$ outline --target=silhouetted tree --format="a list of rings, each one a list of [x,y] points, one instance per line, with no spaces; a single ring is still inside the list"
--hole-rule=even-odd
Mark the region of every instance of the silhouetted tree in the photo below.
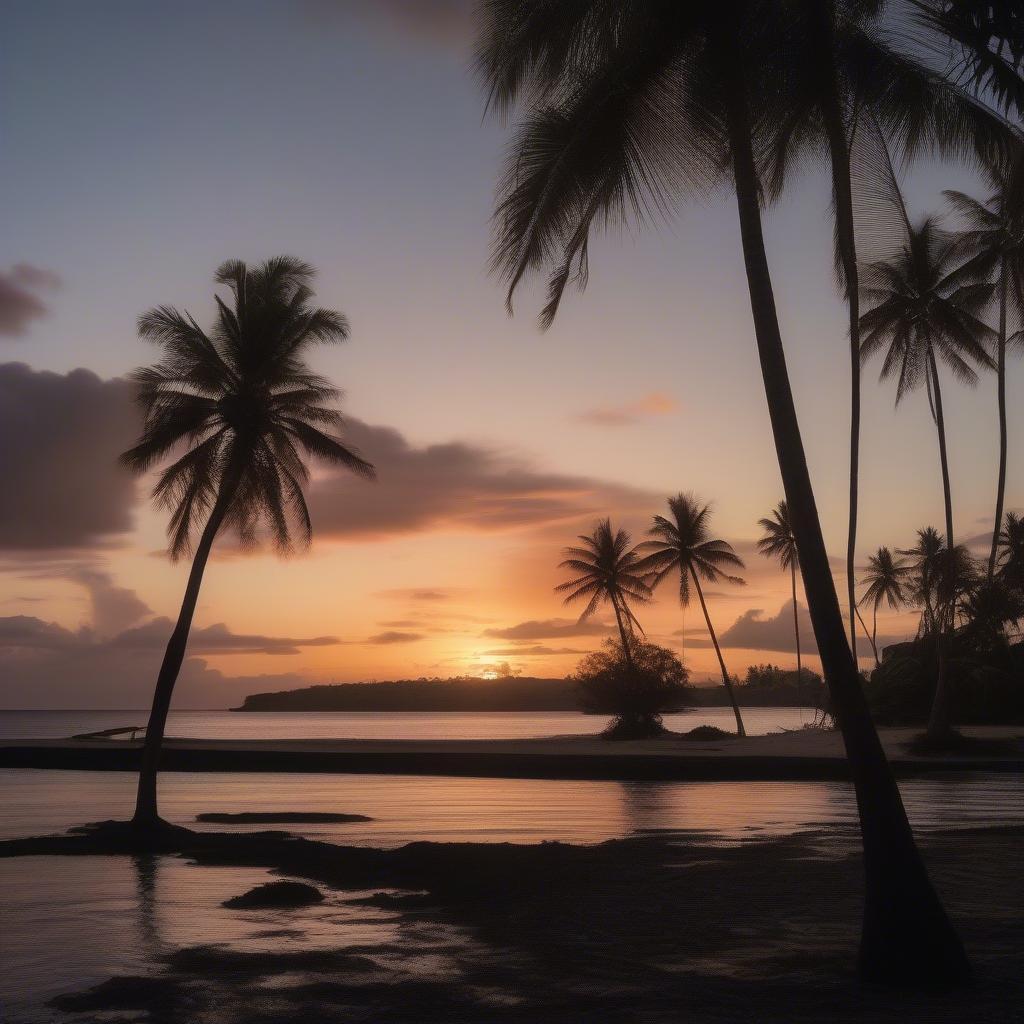
[[[997,556],[999,576],[1007,585],[1016,590],[1024,591],[1024,518],[1010,511],[1005,517],[1003,527],[997,536],[998,548]]]
[[[328,431],[340,427],[340,415],[328,406],[340,393],[306,366],[306,352],[314,344],[343,342],[349,335],[348,324],[343,314],[311,306],[313,268],[291,257],[278,257],[252,269],[239,261],[224,262],[215,275],[216,284],[228,286],[234,299],[230,306],[217,296],[217,314],[212,330],[206,333],[189,314],[164,305],[139,317],[139,335],[163,347],[164,360],[131,375],[146,420],[140,441],[120,457],[127,467],[140,474],[174,458],[161,472],[153,493],[156,503],[172,511],[168,528],[172,560],[193,553],[192,565],[179,615],[159,671],[143,750],[134,823],[141,828],[157,828],[157,771],[168,709],[183,659],[205,568],[215,539],[222,528],[235,531],[243,545],[253,544],[261,527],[267,530],[278,550],[289,551],[295,539],[304,545],[311,539],[311,523],[302,491],[308,475],[304,459],[310,457],[337,464],[365,477],[373,477],[373,467]]]
[[[623,654],[628,663],[632,654],[628,641],[635,627],[643,632],[629,602],[641,604],[650,600],[651,592],[638,568],[641,558],[631,546],[630,534],[621,529],[614,531],[608,518],[598,522],[590,535],[578,535],[583,547],[569,547],[563,550],[566,557],[558,567],[574,572],[574,577],[554,588],[557,593],[565,594],[564,601],[567,605],[584,599],[588,602],[580,616],[580,621],[587,619],[605,602],[611,604],[619,631]]]
[[[895,557],[889,547],[881,546],[875,555],[869,557],[868,566],[864,573],[862,582],[865,586],[865,592],[861,602],[871,604],[873,617],[870,637],[876,665],[880,663],[877,645],[877,609],[884,599],[890,609],[897,610],[908,602],[908,582],[912,569],[901,558]]]
[[[988,564],[988,579],[994,576],[999,532],[1003,520],[1008,450],[1006,400],[1006,360],[1008,349],[1024,350],[1024,150],[1018,148],[1010,162],[989,170],[990,195],[983,203],[957,190],[944,193],[954,210],[966,218],[971,228],[961,235],[960,242],[982,272],[995,280],[998,299],[998,328],[996,341],[997,401],[999,424],[999,464],[992,544]]]
[[[758,522],[763,531],[763,535],[757,542],[758,551],[766,557],[777,560],[781,567],[790,571],[797,664],[797,675],[798,683],[802,676],[802,665],[796,582],[796,575],[799,564],[799,557],[796,545],[796,540],[789,522],[789,514],[785,500],[779,502],[769,517],[761,518]]]
[[[937,433],[945,510],[947,555],[951,567],[954,561],[953,516],[944,413],[938,364],[940,360],[959,382],[973,386],[979,380],[973,365],[992,367],[985,345],[994,332],[980,318],[992,294],[992,284],[982,279],[977,261],[967,260],[959,238],[941,229],[933,218],[925,218],[917,227],[911,225],[901,202],[898,230],[901,240],[892,257],[865,266],[861,279],[872,307],[861,317],[863,359],[884,350],[881,379],[896,377],[896,404],[917,387],[925,385]],[[953,594],[946,593],[942,605],[946,613],[939,622],[938,669],[933,709],[928,722],[929,737],[936,741],[951,731],[946,680],[949,632],[952,628]],[[952,583],[952,572],[941,578]]]
[[[690,689],[688,673],[679,658],[667,648],[639,640],[635,635],[627,635],[624,640],[605,640],[602,649],[588,654],[580,663],[574,675],[583,709],[589,712],[616,716],[603,735],[609,738],[630,739],[649,737],[663,732],[661,714],[679,709],[690,702]]]
[[[739,736],[745,736],[745,730],[733,687],[707,607],[700,580],[712,583],[726,582],[743,585],[743,579],[723,572],[722,566],[743,568],[743,563],[726,541],[710,537],[711,506],[700,502],[693,494],[679,494],[668,499],[669,517],[655,515],[649,533],[654,539],[642,542],[636,550],[646,552],[637,570],[651,574],[652,590],[671,574],[678,576],[680,605],[684,608],[689,605],[691,580],[694,585],[719,664],[723,682],[733,709]]]
[[[762,230],[760,202],[764,192],[756,155],[766,149],[765,132],[785,118],[787,109],[777,50],[765,53],[783,6],[758,0],[570,0],[486,0],[481,5],[481,39],[477,56],[493,108],[504,114],[518,103],[524,109],[501,188],[492,267],[509,282],[509,299],[527,272],[553,266],[542,325],[551,324],[568,282],[586,283],[590,228],[667,210],[679,197],[710,194],[725,181],[735,190],[755,335],[773,433],[817,643],[857,789],[868,886],[859,965],[864,977],[900,983],[961,979],[969,973],[963,950],[932,888],[915,845],[898,790],[873,725],[847,638],[821,531],[789,381]],[[931,123],[962,127],[964,122],[940,104],[933,105]]]

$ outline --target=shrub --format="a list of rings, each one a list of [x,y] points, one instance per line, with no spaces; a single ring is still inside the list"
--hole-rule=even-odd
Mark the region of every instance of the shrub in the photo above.
[[[688,671],[672,650],[633,638],[629,642],[628,658],[620,640],[605,640],[601,650],[589,654],[581,661],[573,677],[577,685],[581,707],[587,712],[614,715],[615,719],[604,733],[607,738],[640,738],[663,733],[661,714],[682,708],[691,702]]]

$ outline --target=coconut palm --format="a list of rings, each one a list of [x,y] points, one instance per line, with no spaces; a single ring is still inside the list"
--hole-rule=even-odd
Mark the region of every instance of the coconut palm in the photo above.
[[[650,600],[651,592],[639,567],[641,558],[632,547],[630,534],[623,529],[614,530],[608,517],[596,524],[591,534],[578,535],[582,545],[563,549],[566,557],[558,567],[574,572],[573,578],[555,587],[555,591],[565,595],[564,602],[570,604],[584,599],[588,602],[580,616],[580,621],[587,619],[605,602],[612,606],[621,639],[623,654],[628,664],[632,661],[631,639],[636,629],[644,633],[629,603],[643,604]]]
[[[898,790],[872,722],[845,631],[817,513],[789,380],[763,236],[760,202],[765,193],[757,157],[769,148],[767,135],[786,120],[789,102],[782,73],[784,5],[748,0],[565,0],[486,0],[480,5],[481,27],[478,62],[492,108],[504,115],[518,105],[522,112],[500,193],[492,268],[508,282],[508,303],[528,272],[550,268],[548,300],[540,316],[543,326],[552,323],[568,283],[586,284],[591,228],[666,213],[681,197],[703,197],[726,185],[735,193],[756,342],[773,434],[818,648],[847,751],[860,807],[868,886],[859,965],[864,977],[904,984],[925,978],[960,979],[969,973],[963,949],[934,892],[915,845]],[[908,143],[926,143],[943,130],[954,136],[975,124],[974,107],[954,100],[928,103],[921,116],[894,117]],[[917,77],[915,61],[900,57],[894,82],[875,75],[880,93],[894,98],[923,95],[938,76]]]
[[[192,553],[192,564],[181,608],[158,674],[142,757],[134,822],[141,828],[157,828],[157,770],[167,714],[184,655],[203,576],[214,541],[222,529],[235,531],[243,545],[253,544],[264,529],[280,551],[311,540],[311,524],[303,494],[307,456],[339,465],[364,477],[373,477],[373,467],[334,435],[341,418],[330,406],[339,394],[328,381],[310,371],[304,359],[314,344],[343,342],[349,335],[348,323],[341,313],[311,306],[313,268],[291,257],[278,257],[252,269],[237,260],[224,263],[215,274],[216,283],[230,288],[231,304],[218,297],[213,329],[205,332],[191,315],[166,306],[144,313],[137,322],[140,336],[162,347],[163,360],[131,375],[145,419],[141,440],[120,457],[123,463],[138,474],[162,466],[153,494],[157,504],[169,510],[169,552],[173,561]]]
[[[669,517],[655,515],[649,533],[654,539],[638,544],[638,550],[646,553],[637,569],[650,573],[652,590],[672,573],[678,576],[680,606],[688,607],[691,595],[690,584],[692,580],[719,664],[723,682],[733,709],[739,737],[746,735],[740,710],[706,603],[701,582],[744,584],[743,579],[724,572],[723,567],[743,568],[743,563],[726,541],[710,537],[711,506],[700,501],[692,494],[680,494],[668,499]]]
[[[998,533],[998,567],[999,577],[1011,588],[1024,591],[1024,517],[1009,511],[1005,516],[1003,529]]]
[[[903,211],[900,228],[903,239],[890,258],[873,262],[862,270],[863,292],[871,306],[861,318],[863,359],[884,351],[881,379],[896,378],[896,405],[912,391],[924,384],[937,432],[945,511],[947,555],[951,568],[955,560],[952,501],[939,363],[944,364],[958,382],[974,386],[979,378],[974,367],[993,366],[985,345],[994,333],[980,318],[992,295],[992,285],[979,277],[979,264],[966,258],[960,239],[941,229],[934,218],[926,218],[914,227]],[[938,739],[950,733],[949,698],[946,676],[949,635],[954,604],[948,593],[942,602],[938,646],[938,678],[928,726],[929,736]],[[954,576],[948,572],[943,578],[950,583]]]
[[[937,582],[940,578],[945,558],[945,543],[942,536],[934,527],[928,526],[917,531],[917,541],[914,547],[906,549],[898,549],[898,554],[909,560],[910,576],[910,601],[921,607],[922,612],[918,630],[919,637],[932,634],[937,628],[938,587]]]
[[[798,687],[802,681],[802,665],[796,582],[796,576],[799,566],[799,557],[793,532],[790,524],[787,503],[783,500],[777,504],[770,517],[762,518],[757,522],[763,531],[763,535],[757,542],[758,551],[766,557],[777,560],[781,567],[790,570],[797,666],[797,675]]]
[[[1008,450],[1006,396],[1006,359],[1008,350],[1024,351],[1024,208],[1024,150],[1018,149],[1010,163],[989,170],[990,195],[982,202],[959,191],[944,192],[953,209],[966,218],[969,228],[960,238],[982,272],[994,277],[998,299],[998,330],[996,341],[997,401],[999,424],[999,464],[993,534],[988,566],[988,579],[994,576],[999,532],[1003,520]]]
[[[897,610],[907,603],[909,596],[909,578],[913,570],[903,559],[897,556],[886,546],[882,546],[868,560],[868,566],[864,573],[863,580],[865,587],[862,603],[871,605],[873,617],[870,638],[876,666],[880,664],[877,643],[877,611],[883,599],[891,610]]]

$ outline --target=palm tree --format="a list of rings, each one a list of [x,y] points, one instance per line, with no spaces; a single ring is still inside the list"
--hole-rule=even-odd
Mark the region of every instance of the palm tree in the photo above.
[[[1005,517],[1003,529],[998,534],[999,553],[998,558],[1000,578],[1013,589],[1024,590],[1024,518],[1012,512],[1008,512]]]
[[[523,111],[501,188],[492,266],[508,283],[508,302],[527,272],[552,267],[542,326],[551,325],[568,282],[586,284],[591,227],[666,213],[681,196],[704,196],[726,184],[735,191],[755,336],[773,434],[817,644],[848,754],[860,809],[868,885],[859,966],[864,977],[904,984],[925,979],[964,979],[969,972],[963,949],[933,890],[915,844],[896,783],[874,728],[847,638],[819,522],[790,384],[763,237],[760,204],[764,191],[755,153],[765,152],[765,131],[784,122],[788,103],[779,48],[764,45],[767,38],[782,38],[777,17],[783,6],[751,0],[634,0],[570,0],[486,0],[482,5],[478,64],[489,91],[489,105],[503,115],[519,104]],[[965,108],[953,102],[931,104],[924,118],[903,118],[907,140],[925,142],[944,126],[954,135],[971,120],[960,116]],[[891,88],[878,76],[879,90],[894,97],[924,94],[910,85],[917,65],[902,57],[897,63],[907,73]]]
[[[799,556],[794,535],[789,520],[789,515],[786,500],[781,500],[768,518],[762,518],[757,522],[763,531],[763,535],[757,542],[758,551],[766,557],[777,560],[782,568],[790,570],[797,663],[797,674],[798,688],[802,682],[802,666],[796,583],[796,574],[799,567]]]
[[[936,583],[941,576],[944,559],[945,542],[942,536],[934,527],[928,526],[917,531],[917,541],[914,547],[906,549],[898,549],[898,554],[910,560],[910,600],[923,608],[918,631],[918,636],[927,636],[935,631],[937,622],[938,589]]]
[[[157,771],[168,709],[184,655],[203,576],[214,541],[223,527],[235,531],[244,545],[254,543],[261,528],[266,529],[279,551],[311,539],[311,523],[302,490],[308,476],[304,456],[338,464],[364,477],[373,477],[373,467],[324,428],[338,428],[341,416],[328,406],[340,394],[323,378],[311,372],[304,359],[312,344],[341,342],[349,336],[348,324],[343,314],[310,306],[313,268],[291,257],[277,257],[253,269],[238,261],[227,261],[216,271],[215,283],[229,287],[234,301],[229,305],[218,296],[214,329],[205,333],[191,315],[164,305],[140,316],[139,335],[163,347],[164,360],[131,375],[146,419],[140,441],[120,457],[125,465],[139,474],[165,463],[153,493],[156,502],[171,511],[168,529],[170,557],[175,560],[194,551],[183,602],[160,668],[142,754],[134,825],[149,830],[162,824],[157,812]]]
[[[701,584],[702,577],[708,583],[726,582],[743,585],[743,579],[723,572],[722,566],[743,568],[743,563],[726,541],[710,537],[711,506],[700,502],[694,495],[681,493],[668,499],[670,518],[655,514],[649,534],[655,539],[642,542],[637,550],[648,552],[638,566],[638,570],[650,573],[652,590],[671,573],[678,573],[680,606],[687,608],[690,598],[690,580],[693,582],[719,664],[723,682],[733,709],[739,737],[746,735],[741,714],[715,631],[712,624]]]
[[[937,433],[945,510],[947,558],[951,568],[955,560],[952,501],[939,366],[940,359],[959,382],[974,386],[979,378],[972,365],[993,366],[984,344],[994,332],[979,318],[990,299],[993,286],[980,278],[977,262],[966,259],[960,239],[941,229],[932,217],[913,227],[902,208],[902,242],[890,258],[870,263],[862,272],[863,293],[872,306],[861,318],[863,359],[868,360],[875,352],[885,351],[880,379],[897,378],[896,404],[919,385],[925,385]],[[947,678],[948,647],[954,603],[950,594],[942,595],[938,643],[938,678],[927,729],[930,737],[939,740],[951,732]],[[942,577],[951,583],[951,572]]]
[[[629,533],[622,529],[614,530],[608,517],[596,524],[591,534],[578,536],[582,546],[564,548],[565,559],[558,567],[570,570],[575,574],[572,579],[556,586],[555,592],[565,594],[564,603],[569,604],[586,598],[587,602],[579,621],[587,619],[605,602],[611,604],[619,630],[624,659],[632,668],[632,648],[630,642],[634,635],[634,628],[643,632],[629,602],[643,604],[650,600],[651,592],[639,570],[640,557],[632,547]]]
[[[869,557],[864,577],[865,592],[861,603],[869,603],[872,607],[873,616],[870,637],[876,666],[880,664],[877,643],[877,612],[879,606],[884,599],[890,609],[895,610],[905,605],[908,599],[909,578],[913,570],[902,558],[895,557],[888,547],[882,545],[874,555]]]
[[[1024,150],[1019,147],[1009,164],[989,170],[990,196],[983,202],[956,190],[943,193],[953,208],[965,218],[971,227],[960,237],[981,271],[994,277],[998,296],[998,331],[996,342],[997,397],[1000,436],[999,464],[993,536],[988,565],[988,578],[992,580],[995,570],[999,532],[1003,519],[1008,452],[1006,398],[1006,359],[1008,348],[1024,349],[1024,265]],[[1010,334],[1008,324],[1014,324],[1019,328]]]

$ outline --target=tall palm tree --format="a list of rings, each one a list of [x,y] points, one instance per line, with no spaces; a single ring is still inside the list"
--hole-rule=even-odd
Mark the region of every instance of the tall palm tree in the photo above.
[[[955,561],[952,501],[939,365],[940,360],[959,382],[974,386],[979,378],[973,366],[992,367],[985,345],[993,332],[980,318],[992,294],[992,284],[980,279],[977,262],[967,259],[959,238],[941,229],[933,217],[911,226],[903,208],[901,231],[903,240],[890,258],[869,263],[862,272],[863,293],[871,305],[861,318],[863,359],[884,350],[881,379],[896,377],[896,404],[917,387],[925,385],[937,433],[945,510],[947,558],[951,570]],[[954,602],[950,593],[942,599],[938,641],[938,677],[927,728],[929,736],[939,740],[951,731],[947,680],[948,652]],[[942,579],[952,583],[953,574],[949,571]]]
[[[998,297],[998,330],[996,341],[997,400],[999,422],[999,464],[992,544],[988,564],[988,579],[992,579],[995,569],[999,533],[1003,519],[1008,451],[1006,397],[1006,360],[1008,349],[1024,350],[1024,149],[1018,148],[1010,163],[989,170],[990,195],[983,202],[956,190],[943,193],[953,208],[967,220],[969,228],[960,238],[980,269],[994,278]]]
[[[864,573],[863,582],[866,588],[861,602],[871,604],[873,616],[870,637],[876,666],[880,664],[877,643],[877,610],[884,599],[890,609],[897,610],[908,602],[909,578],[913,570],[902,558],[894,556],[892,551],[886,546],[881,546],[868,560],[868,566]]]
[[[710,536],[711,505],[700,502],[693,494],[679,494],[668,499],[669,517],[655,515],[649,533],[654,539],[638,544],[638,551],[647,552],[637,569],[651,573],[652,590],[672,573],[678,574],[680,606],[688,607],[690,596],[690,583],[692,579],[719,664],[723,682],[734,712],[738,736],[746,736],[742,718],[734,690],[709,613],[701,584],[702,577],[708,583],[726,582],[743,585],[743,579],[724,572],[723,567],[743,568],[743,563],[727,542]]]
[[[170,557],[175,560],[192,553],[192,565],[179,615],[159,670],[143,750],[134,823],[145,830],[161,825],[157,809],[157,771],[167,714],[184,655],[203,576],[214,541],[223,527],[235,531],[244,545],[254,543],[260,530],[266,529],[279,551],[310,542],[311,524],[302,489],[308,477],[305,456],[337,464],[365,477],[373,477],[373,467],[329,431],[340,426],[340,415],[328,405],[340,394],[323,378],[311,372],[304,359],[313,344],[342,342],[349,336],[348,322],[341,313],[311,306],[313,268],[291,257],[278,257],[252,269],[239,261],[226,262],[216,271],[215,282],[231,289],[231,305],[216,297],[217,314],[211,331],[204,331],[191,315],[163,305],[140,316],[139,335],[163,347],[163,360],[131,375],[146,419],[140,441],[120,457],[125,465],[139,474],[163,464],[153,495],[157,503],[171,512],[168,529]]]
[[[566,0],[484,0],[477,60],[493,109],[504,115],[518,105],[522,112],[500,193],[492,268],[508,282],[508,302],[528,272],[551,267],[548,298],[540,322],[550,326],[568,283],[586,284],[591,228],[665,213],[683,196],[705,196],[725,185],[735,192],[756,343],[777,454],[818,648],[849,758],[860,810],[868,885],[859,966],[863,977],[903,984],[939,977],[947,981],[968,976],[964,951],[934,892],[918,852],[897,787],[869,713],[846,634],[818,518],[788,374],[763,235],[760,202],[765,192],[756,154],[766,151],[766,131],[784,121],[787,108],[782,49],[776,45],[783,5],[754,0]],[[970,120],[954,102],[931,104],[923,116],[903,119],[908,140],[924,140],[947,128],[955,135]],[[915,62],[902,59],[892,89],[877,75],[880,91],[894,97],[923,94],[911,84]]]
[[[643,604],[650,600],[651,592],[640,569],[640,557],[632,547],[629,533],[622,529],[614,530],[607,517],[596,524],[591,534],[578,535],[582,546],[567,547],[564,551],[566,557],[558,567],[574,572],[573,578],[555,587],[555,592],[565,594],[566,605],[586,598],[587,603],[580,617],[580,622],[592,615],[605,601],[612,606],[619,632],[625,661],[632,667],[632,640],[635,628],[644,633],[629,603]]]
[[[799,556],[794,535],[789,520],[789,514],[786,500],[781,500],[768,518],[762,518],[757,522],[763,531],[763,535],[757,542],[758,551],[766,557],[777,560],[781,567],[790,571],[797,664],[797,674],[798,688],[802,683],[802,665],[796,582],[796,574],[799,567]]]

